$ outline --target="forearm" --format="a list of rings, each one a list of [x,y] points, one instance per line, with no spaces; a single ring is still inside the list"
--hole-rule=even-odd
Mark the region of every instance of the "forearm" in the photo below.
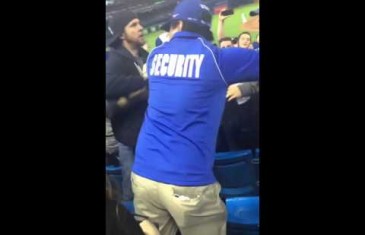
[[[238,86],[238,87],[240,90],[243,98],[245,96],[250,96],[259,92],[259,83],[257,82],[247,82],[243,83],[240,83]]]
[[[107,75],[106,80],[106,98],[109,99],[117,99],[122,96],[127,96],[131,93],[144,87],[144,86],[148,83],[139,76],[128,76],[118,75],[120,76],[114,75]]]
[[[224,20],[218,20],[217,29],[217,43],[221,38],[225,37],[224,32]]]
[[[143,87],[143,88],[136,91],[132,93],[126,98],[126,102],[128,102],[124,105],[125,107],[123,108],[130,108],[137,104],[138,103],[142,101],[146,101],[148,98],[148,90],[147,86]],[[119,106],[123,107],[122,105]]]
[[[107,117],[111,118],[117,114],[119,113],[126,112],[134,106],[140,102],[148,99],[148,89],[149,88],[145,87],[132,93],[128,96],[129,97],[124,96],[117,98],[119,99],[107,100],[106,105],[106,111]]]

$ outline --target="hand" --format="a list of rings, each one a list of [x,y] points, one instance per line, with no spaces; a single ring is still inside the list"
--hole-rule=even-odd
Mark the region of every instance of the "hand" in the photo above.
[[[218,16],[218,20],[222,22],[224,22],[225,19],[231,15],[225,16],[221,15],[222,12],[228,8],[223,8],[220,12]]]
[[[117,105],[121,107],[125,107],[127,105],[128,101],[126,97],[120,97],[117,102]]]
[[[230,101],[236,98],[241,98],[242,96],[241,90],[239,89],[238,85],[232,84],[234,85],[230,85],[227,90],[226,97],[228,100],[229,101]]]
[[[146,62],[143,66],[142,72],[142,76],[144,79],[144,80],[148,79],[147,68]]]
[[[159,231],[154,224],[150,222],[150,221],[146,219],[147,220],[143,220],[140,224],[139,222],[139,225],[144,233],[146,235],[158,235],[160,234]]]

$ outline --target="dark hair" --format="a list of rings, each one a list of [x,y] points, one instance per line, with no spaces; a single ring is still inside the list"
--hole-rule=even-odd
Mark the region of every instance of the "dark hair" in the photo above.
[[[205,38],[205,39],[209,41],[213,41],[213,36],[212,32],[211,32],[209,27],[205,26],[201,26],[191,22],[185,21],[182,22],[184,23],[182,29],[183,31],[187,31],[199,34]]]
[[[232,44],[236,44],[238,41],[238,37],[234,37],[233,39],[232,37]]]
[[[242,32],[238,35],[237,40],[239,40],[242,35],[245,34],[249,35],[251,40],[251,34],[249,32],[245,31],[246,32]]]
[[[224,37],[220,39],[219,39],[218,43],[220,44],[221,42],[226,41],[231,41],[232,43],[232,38],[228,37]]]

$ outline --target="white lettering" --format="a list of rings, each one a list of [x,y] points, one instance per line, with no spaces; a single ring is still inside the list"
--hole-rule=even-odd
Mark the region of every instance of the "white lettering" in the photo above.
[[[201,68],[205,55],[203,54],[191,54],[187,55],[175,54],[156,54],[153,59],[151,64],[150,73],[151,76],[177,77],[190,78],[200,78],[200,74]]]
[[[195,78],[199,78],[200,76],[200,70],[203,60],[205,56],[204,54],[199,54],[201,55],[197,55],[197,57],[195,61],[196,61],[195,77]]]
[[[167,72],[168,66],[166,64],[169,60],[169,54],[164,54],[163,57],[162,61],[160,74],[161,76],[165,76]]]
[[[154,74],[155,76],[159,76],[160,74],[159,72],[161,64],[161,60],[163,55],[162,54],[158,54],[157,57],[157,61],[155,69],[155,73]]]
[[[199,56],[197,55],[191,55],[190,58],[189,68],[188,75],[189,78],[192,78],[194,65],[195,59]]]
[[[156,54],[153,58],[153,60],[151,64],[150,75],[149,73],[150,76],[154,75],[155,66],[157,57],[157,56]]]
[[[183,66],[185,60],[185,56],[183,55],[178,55],[178,59],[177,61],[175,73],[175,77],[180,77],[182,76]]]
[[[185,61],[183,69],[183,73],[182,77],[187,77],[187,72],[189,64],[190,59],[191,61],[191,56],[193,55],[187,55],[185,59]]]
[[[172,76],[173,76],[175,71],[177,59],[178,55],[176,54],[172,54],[171,53],[170,58],[168,69],[167,76],[171,77]]]

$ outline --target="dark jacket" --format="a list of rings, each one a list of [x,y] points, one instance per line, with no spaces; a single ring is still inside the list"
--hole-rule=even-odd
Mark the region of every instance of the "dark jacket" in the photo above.
[[[135,148],[136,143],[140,128],[144,119],[144,115],[147,105],[147,80],[144,80],[137,68],[138,62],[132,55],[130,52],[123,47],[117,49],[111,48],[106,65],[106,98],[108,102],[107,107],[107,114],[110,119],[115,137],[118,141],[130,147]],[[129,100],[127,107],[118,107],[117,102],[120,97],[127,97],[130,95],[142,89],[145,89],[138,96],[134,96]],[[148,54],[146,51],[141,48],[139,52],[140,57],[145,64]]]
[[[233,151],[252,148],[259,148],[259,92],[252,92],[249,100],[243,104],[238,105],[236,99],[226,103],[225,108],[222,119],[223,134],[228,145],[228,151]],[[258,88],[255,84],[250,88],[254,89]]]

